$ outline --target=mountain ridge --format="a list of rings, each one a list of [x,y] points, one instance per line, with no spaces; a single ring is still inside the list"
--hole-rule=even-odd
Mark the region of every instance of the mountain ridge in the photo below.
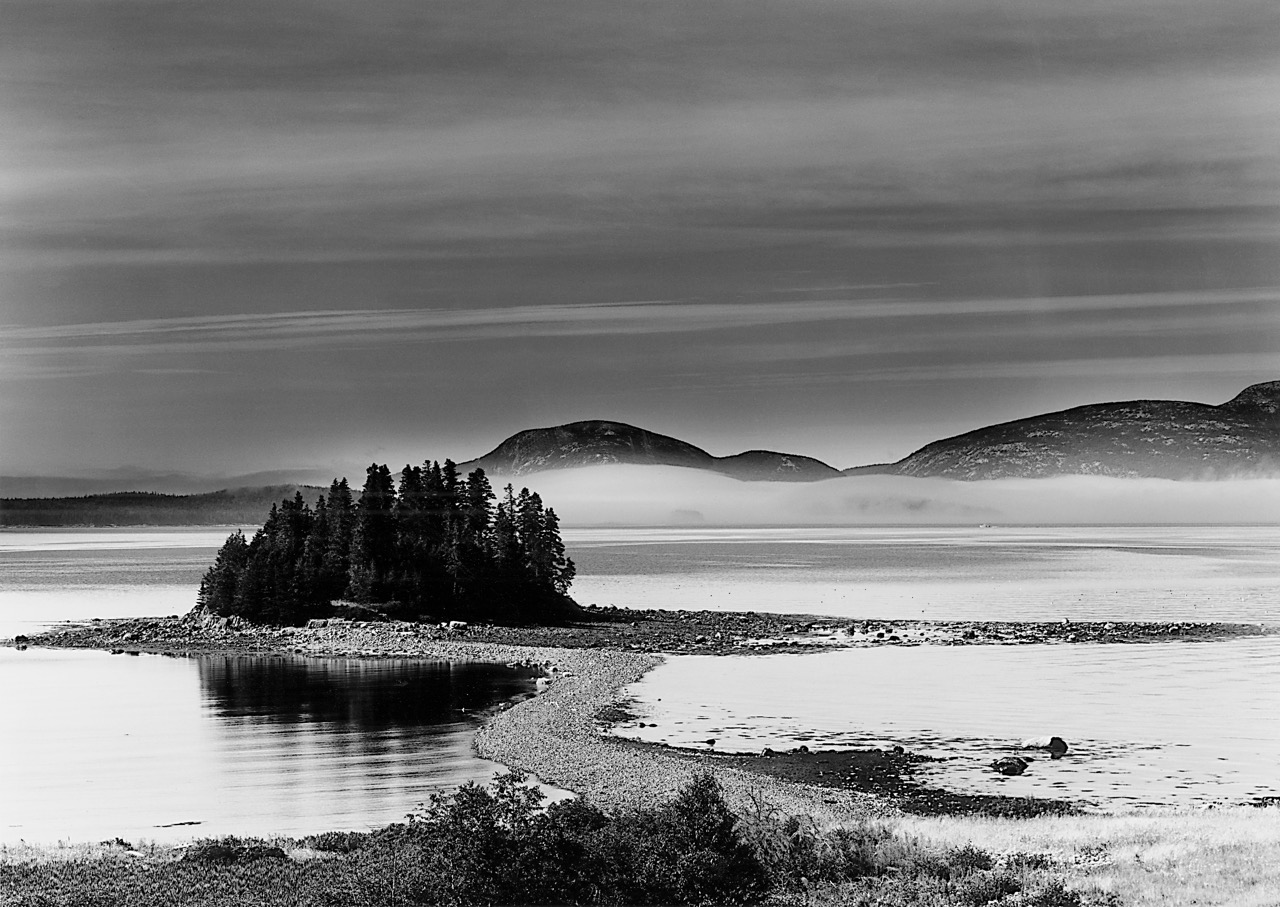
[[[463,472],[478,466],[496,475],[515,476],[546,470],[616,463],[677,466],[711,471],[746,481],[818,481],[843,475],[893,475],[966,480],[1092,475],[1126,478],[1211,479],[1280,475],[1280,380],[1251,385],[1221,405],[1172,400],[1137,400],[1087,404],[990,425],[929,443],[896,462],[865,465],[838,470],[812,457],[757,449],[719,458],[685,441],[616,421],[588,420],[515,433],[485,455],[458,465]]]
[[[545,470],[617,463],[674,466],[707,470],[746,481],[812,481],[840,476],[840,470],[812,457],[755,449],[723,457],[717,457],[690,443],[625,423],[611,420],[586,420],[550,427],[524,430],[509,437],[488,453],[457,466],[463,473],[478,467],[496,475],[517,476]]]
[[[1174,400],[1139,400],[1089,404],[982,427],[928,444],[894,463],[846,469],[843,474],[881,474],[966,480],[1006,478],[1037,478],[1065,475],[1096,475],[1122,478],[1211,479],[1280,475],[1280,380],[1250,385],[1226,403],[1216,405]]]

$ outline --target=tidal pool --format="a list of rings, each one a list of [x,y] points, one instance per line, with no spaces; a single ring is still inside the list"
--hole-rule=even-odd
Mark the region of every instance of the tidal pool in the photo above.
[[[1280,638],[1253,638],[1213,642],[1175,642],[1123,645],[930,646],[835,650],[818,654],[728,657],[675,655],[627,690],[643,728],[629,722],[614,732],[632,738],[696,748],[748,752],[808,745],[811,749],[897,745],[944,760],[920,767],[918,777],[926,783],[963,792],[1065,798],[1105,808],[1154,805],[1187,806],[1246,802],[1280,792]],[[1010,753],[1024,738],[1059,734],[1072,748],[1064,759],[1037,758],[1023,776],[1005,778],[989,769],[991,760]]]

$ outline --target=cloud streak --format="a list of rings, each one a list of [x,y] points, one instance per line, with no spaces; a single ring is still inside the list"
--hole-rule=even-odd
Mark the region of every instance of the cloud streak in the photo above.
[[[1223,308],[1280,303],[1279,287],[1204,292],[1176,292],[1027,299],[921,300],[852,299],[740,303],[708,303],[651,301],[593,304],[518,306],[477,310],[412,309],[287,312],[150,319],[36,327],[8,326],[0,337],[0,348],[12,356],[101,353],[197,353],[319,347],[359,342],[372,337],[391,343],[505,338],[678,333],[801,323],[952,318],[979,316],[1044,316],[1058,314],[1100,315],[1146,309],[1158,313],[1181,308],[1206,309],[1205,318],[1219,318]]]

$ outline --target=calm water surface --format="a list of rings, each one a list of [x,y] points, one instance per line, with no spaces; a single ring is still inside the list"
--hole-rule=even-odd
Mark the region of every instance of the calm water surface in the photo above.
[[[200,579],[232,529],[103,529],[23,531],[0,531],[0,639],[34,631],[57,621],[118,617],[155,616],[184,613],[193,607]]]
[[[94,652],[0,649],[0,840],[95,840],[112,837],[172,840],[221,833],[308,833],[332,829],[363,829],[398,820],[433,791],[490,778],[497,766],[476,757],[471,748],[480,710],[534,689],[530,672],[494,665],[390,660],[130,657]],[[0,638],[29,633],[60,620],[183,614],[193,606],[200,578],[231,528],[0,531]]]
[[[1014,620],[1187,620],[1280,621],[1280,526],[1263,527],[1099,527],[612,530],[580,530],[566,533],[566,543],[580,570],[573,591],[582,603],[639,607],[808,613],[862,618]]]
[[[706,749],[711,738],[717,751],[759,752],[762,748],[899,746],[946,760],[920,769],[922,779],[943,787],[977,793],[1070,798],[1106,807],[1158,805],[1185,806],[1240,802],[1280,793],[1280,638],[1125,645],[1047,645],[847,649],[816,654],[737,657],[675,656],[630,688],[638,719],[658,727],[621,726],[616,732],[632,738]],[[987,766],[1029,736],[1061,735],[1073,748],[1063,760],[1037,759],[1024,776],[1005,778]]]
[[[533,672],[499,665],[426,661],[241,657],[180,658],[112,656],[100,651],[0,650],[0,841],[97,840],[116,837],[170,840],[216,834],[303,834],[332,829],[366,829],[398,820],[433,791],[469,781],[488,782],[498,765],[476,758],[470,744],[484,708],[533,690]]]

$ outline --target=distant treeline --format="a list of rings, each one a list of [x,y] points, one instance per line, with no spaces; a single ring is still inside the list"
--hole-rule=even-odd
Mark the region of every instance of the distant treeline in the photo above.
[[[128,526],[155,525],[159,526],[260,524],[274,502],[301,492],[309,496],[324,489],[310,486],[284,485],[218,491],[191,495],[176,495],[147,492],[127,492],[52,498],[0,498],[0,526],[13,527]]]
[[[354,501],[346,479],[336,480],[312,509],[300,493],[272,508],[264,525],[249,541],[238,531],[229,537],[200,585],[199,604],[218,614],[277,624],[289,624],[332,614],[334,601],[348,601],[369,606],[396,618],[486,620],[508,623],[541,622],[563,616],[574,606],[567,593],[575,567],[566,555],[555,512],[526,488],[517,495],[509,484],[499,501],[481,468],[461,479],[452,460],[403,469],[398,490],[386,465],[370,465],[361,495]]]

